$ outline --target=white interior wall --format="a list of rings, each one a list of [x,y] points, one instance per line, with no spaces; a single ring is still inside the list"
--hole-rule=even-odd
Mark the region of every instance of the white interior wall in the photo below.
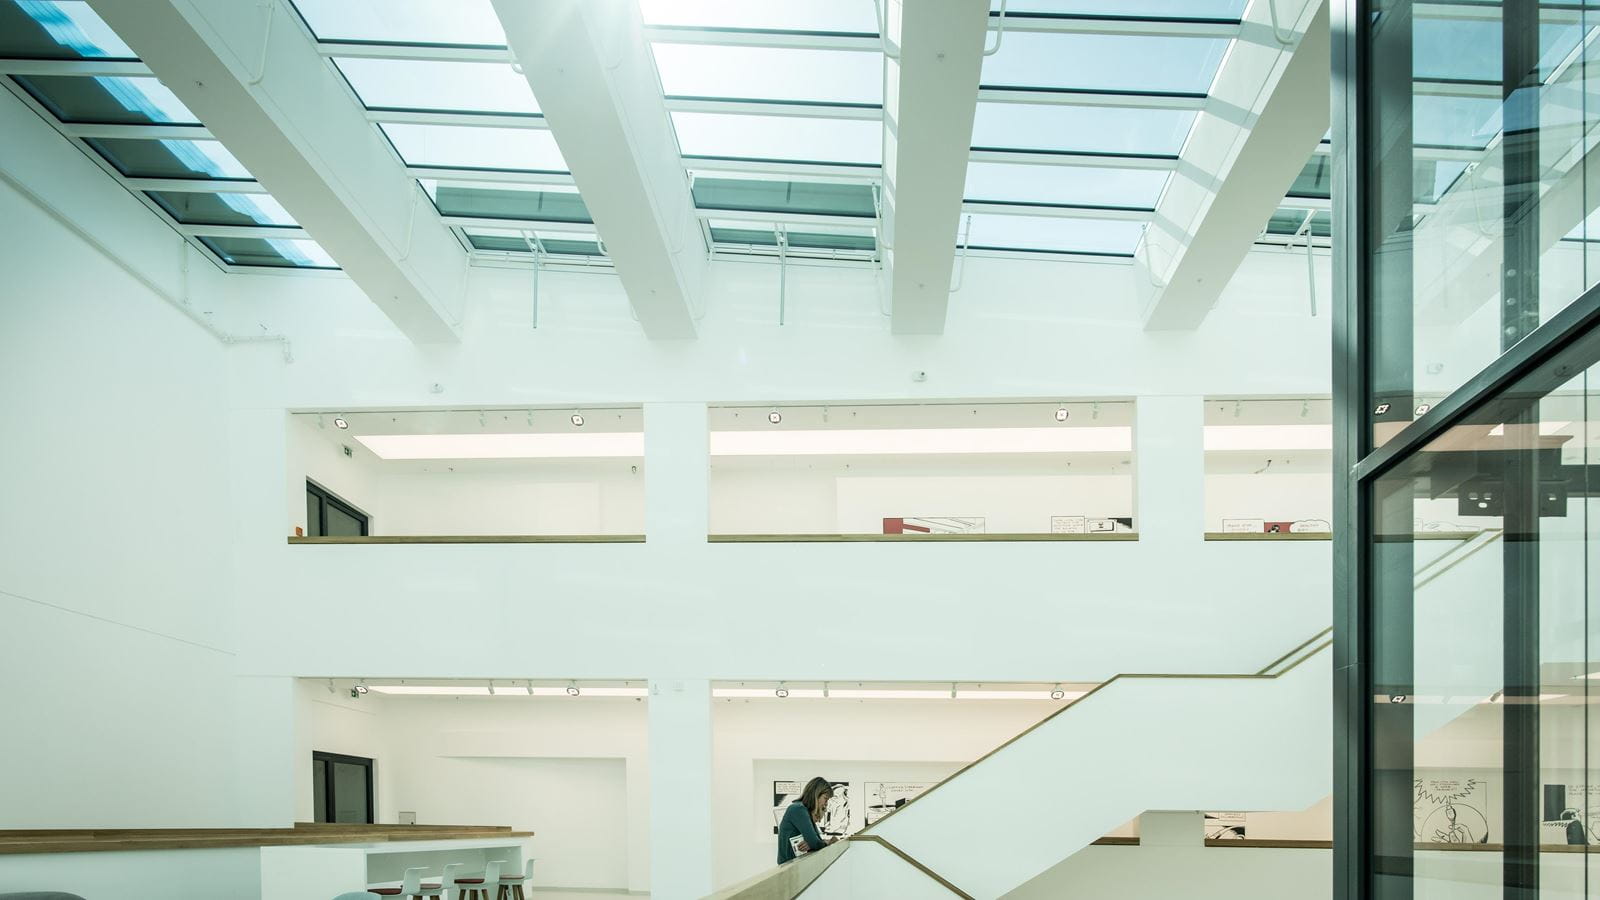
[[[233,509],[230,500],[226,351],[219,343],[6,184],[0,184],[0,371],[0,415],[8,424],[0,453],[0,633],[9,636],[0,659],[0,682],[12,686],[1,703],[8,735],[0,775],[0,827],[230,826],[256,813],[244,809],[233,730],[219,725],[218,714],[229,707],[234,669],[232,598]]]
[[[1154,846],[1089,846],[1005,895],[1008,900],[1056,900],[1063,897],[1085,900],[1167,900],[1176,896],[1198,900],[1280,900],[1287,895],[1303,900],[1333,897],[1332,850],[1215,848],[1158,845]]]

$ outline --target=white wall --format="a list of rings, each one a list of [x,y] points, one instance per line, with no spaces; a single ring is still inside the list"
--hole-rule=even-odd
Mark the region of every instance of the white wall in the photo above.
[[[1332,850],[1320,849],[1214,848],[1158,845],[1154,846],[1089,846],[1004,896],[1010,900],[1053,900],[1064,897],[1085,900],[1167,900],[1176,896],[1200,900],[1279,900],[1287,896],[1312,900],[1332,897]]]
[[[0,379],[0,416],[7,424],[0,456],[0,631],[9,637],[0,659],[0,682],[13,686],[0,701],[8,736],[0,758],[0,827],[231,825],[257,813],[243,809],[239,774],[234,771],[235,736],[228,722],[234,663],[232,564],[235,511],[231,504],[225,351],[221,345],[8,186],[0,182]]]

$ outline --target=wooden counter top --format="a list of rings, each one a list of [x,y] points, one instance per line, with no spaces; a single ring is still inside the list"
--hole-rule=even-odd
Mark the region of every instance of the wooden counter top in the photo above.
[[[0,855],[44,853],[226,848],[299,845],[345,844],[456,840],[519,839],[533,836],[533,832],[514,831],[508,826],[394,825],[330,825],[298,823],[292,828],[260,829],[102,829],[0,830]]]

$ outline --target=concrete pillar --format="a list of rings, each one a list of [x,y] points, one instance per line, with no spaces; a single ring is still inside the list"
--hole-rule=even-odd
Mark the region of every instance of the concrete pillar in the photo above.
[[[1204,455],[1203,434],[1204,400],[1199,395],[1141,397],[1137,400],[1134,432],[1136,472],[1136,525],[1141,541],[1173,542],[1202,541],[1204,534]]]
[[[707,408],[703,402],[645,403],[644,416],[646,480],[646,538],[651,543],[704,543],[708,532],[709,440]]]
[[[710,682],[703,679],[652,679],[649,684],[650,847],[650,896],[656,900],[696,900],[714,891],[712,840],[712,715]]]

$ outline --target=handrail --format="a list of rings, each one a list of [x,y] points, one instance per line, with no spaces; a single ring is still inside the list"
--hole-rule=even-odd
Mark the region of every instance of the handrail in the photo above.
[[[1232,680],[1273,680],[1287,674],[1332,645],[1331,637],[1318,644],[1319,639],[1326,637],[1333,631],[1330,627],[1319,632],[1270,664],[1265,668],[1254,673],[1118,673],[1007,740],[895,809],[890,811],[871,825],[866,826],[858,835],[866,834],[971,769],[1113,684],[1121,680],[1180,679]],[[1271,670],[1297,654],[1302,654],[1281,670],[1267,674]],[[1308,652],[1301,652],[1311,644],[1317,644]]]
[[[807,854],[707,896],[704,900],[792,900],[800,895],[826,871],[849,847],[848,842],[840,841],[819,851]]]

